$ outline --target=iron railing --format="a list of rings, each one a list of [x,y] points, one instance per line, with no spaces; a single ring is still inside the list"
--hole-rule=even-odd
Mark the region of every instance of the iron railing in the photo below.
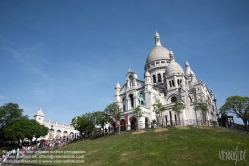
[[[239,124],[232,122],[234,121],[229,120],[231,121],[219,121],[219,125],[222,127],[226,128],[230,130],[235,130],[235,131],[243,133],[248,135],[249,133],[249,129],[247,124],[246,126],[244,125]]]

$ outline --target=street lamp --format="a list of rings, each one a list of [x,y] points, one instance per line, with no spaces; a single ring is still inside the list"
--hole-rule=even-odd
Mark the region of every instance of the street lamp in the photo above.
[[[51,125],[50,132],[50,143],[52,139],[52,137],[53,125]]]
[[[198,122],[196,110],[196,103],[194,103],[195,117],[196,115],[196,123],[198,127]]]

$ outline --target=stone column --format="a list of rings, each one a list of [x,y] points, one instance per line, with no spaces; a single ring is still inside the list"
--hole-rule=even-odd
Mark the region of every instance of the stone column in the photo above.
[[[175,75],[173,76],[175,87],[178,88],[177,80]]]

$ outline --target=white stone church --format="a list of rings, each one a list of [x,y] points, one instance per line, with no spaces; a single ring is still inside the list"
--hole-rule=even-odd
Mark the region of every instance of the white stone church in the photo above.
[[[41,108],[40,108],[34,116],[34,119],[39,123],[49,128],[49,133],[45,136],[44,136],[39,139],[49,140],[53,140],[51,139],[58,138],[69,137],[70,139],[75,138],[77,138],[79,131],[75,130],[76,129],[72,126],[74,125],[67,125],[67,124],[44,120],[45,115],[44,114]]]
[[[162,46],[159,35],[157,31],[154,37],[155,41],[155,46],[148,54],[144,68],[144,80],[139,80],[137,74],[130,69],[128,71],[126,78],[126,82],[121,87],[119,83],[116,84],[115,91],[114,101],[118,102],[123,111],[123,116],[120,122],[121,130],[129,130],[134,129],[136,120],[132,113],[135,108],[139,106],[144,113],[143,117],[138,119],[139,128],[150,128],[153,120],[156,120],[158,125],[172,125],[170,126],[179,125],[179,118],[181,125],[194,125],[203,120],[211,122],[217,121],[217,115],[216,100],[212,91],[208,89],[207,85],[201,81],[197,81],[196,76],[187,61],[185,65],[185,70],[178,64],[172,51]],[[185,109],[182,112],[179,117],[172,110],[174,103],[177,99],[185,105]],[[160,117],[153,112],[153,104],[160,101],[163,105],[165,110]],[[194,110],[194,106],[197,101],[199,101],[206,104],[208,109],[204,114],[200,111]],[[117,123],[113,125],[117,126]]]

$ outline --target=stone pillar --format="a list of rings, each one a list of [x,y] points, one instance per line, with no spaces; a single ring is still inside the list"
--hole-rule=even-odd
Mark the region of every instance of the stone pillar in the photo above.
[[[133,100],[134,104],[133,108],[134,110],[137,106],[138,101],[137,103],[137,97],[136,99],[135,95],[133,95]]]
[[[129,131],[131,130],[131,126],[129,118],[129,115],[126,116],[128,116],[127,120],[128,118],[128,124],[127,122],[126,130]]]
[[[175,87],[178,88],[178,85],[177,80],[175,75],[173,76]]]

